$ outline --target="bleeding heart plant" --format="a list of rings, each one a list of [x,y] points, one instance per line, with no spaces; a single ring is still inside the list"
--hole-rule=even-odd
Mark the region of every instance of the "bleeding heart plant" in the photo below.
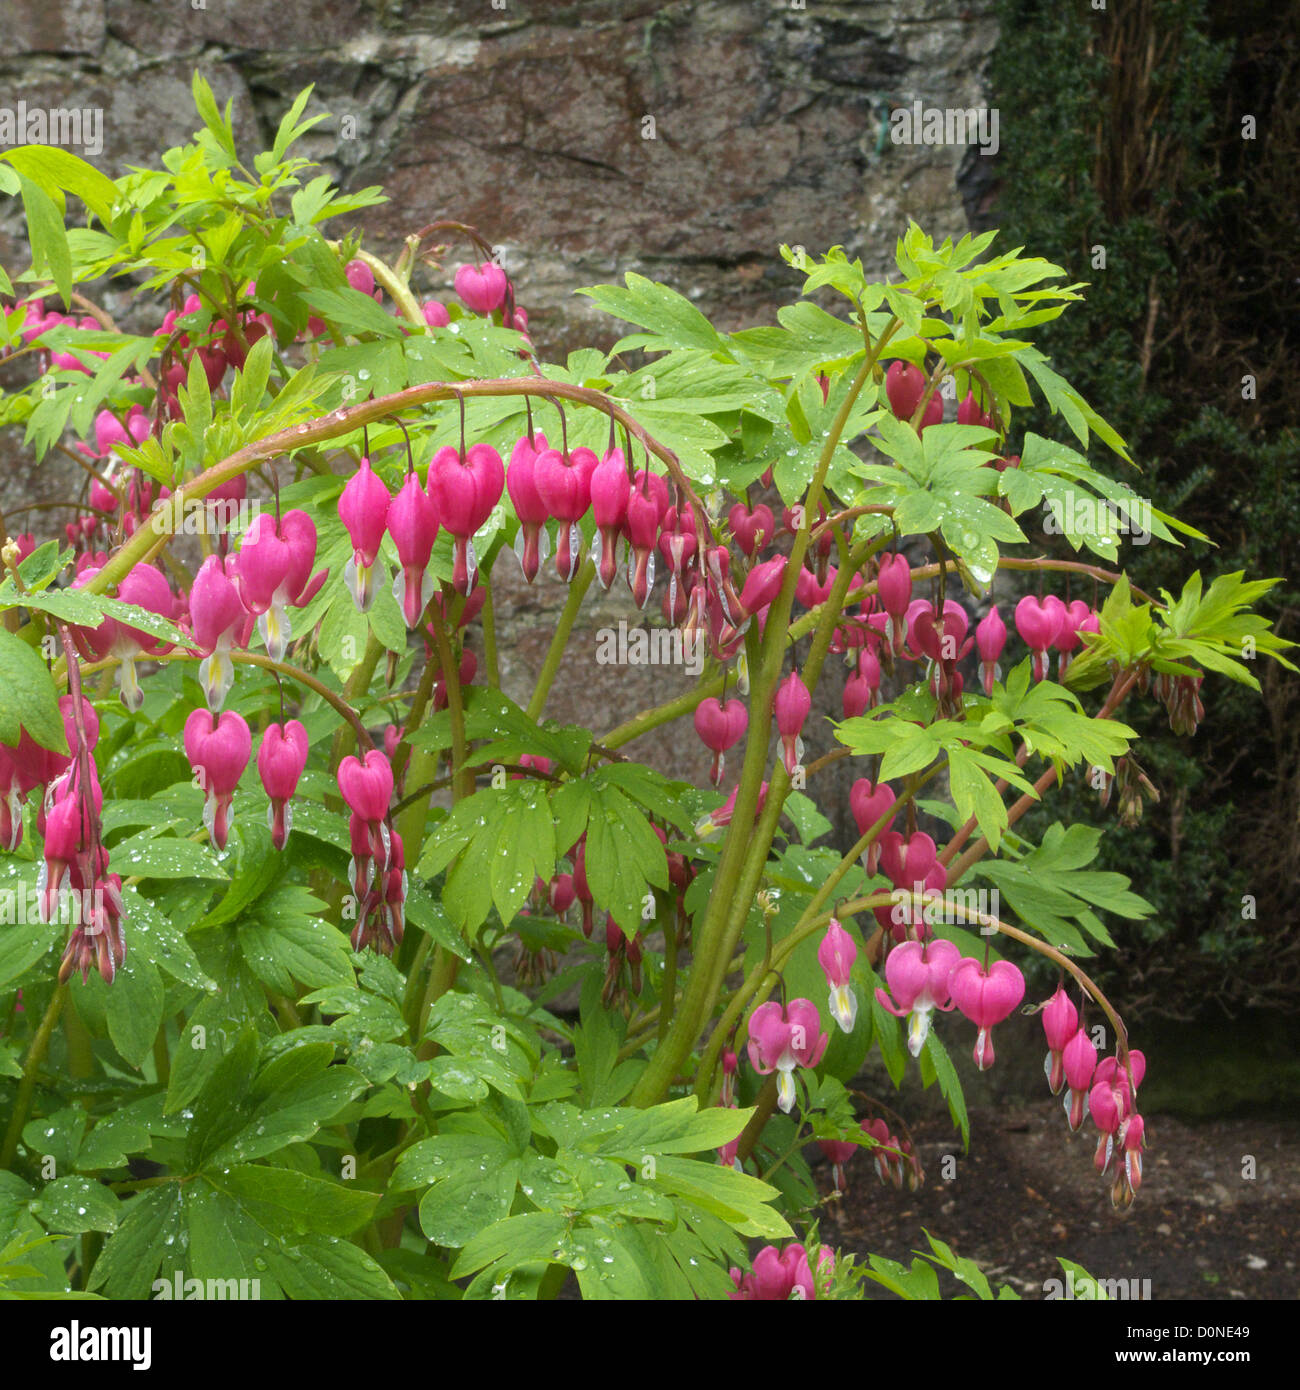
[[[1121,875],[1097,873],[1097,829],[1049,822],[1054,792],[1071,781],[1116,799],[1122,833],[1159,790],[1136,756],[1143,701],[1190,737],[1212,706],[1200,672],[1256,684],[1243,649],[1295,669],[1255,604],[1269,586],[1234,574],[1147,596],[1123,574],[1113,539],[1073,518],[1069,550],[1052,546],[1057,503],[1113,500],[1119,485],[1079,450],[1125,447],[1033,344],[1037,328],[1081,297],[1050,262],[904,230],[889,284],[840,252],[786,262],[816,296],[760,330],[718,331],[678,292],[639,276],[585,290],[590,305],[636,331],[617,346],[549,361],[487,239],[461,221],[402,231],[391,264],[357,241],[377,189],[344,195],[288,150],[312,124],[296,106],[270,153],[244,161],[206,82],[195,80],[206,133],[153,168],[110,179],[67,151],[9,151],[31,243],[8,269],[2,349],[32,366],[4,378],[0,420],[23,424],[28,462],[73,456],[80,492],[0,534],[0,1169],[0,1241],[20,1297],[94,1293],[118,1299],[256,1269],[264,1298],[554,1298],[571,1274],[583,1296],[644,1300],[858,1298],[866,1281],[921,1288],[926,1276],[818,1247],[814,1223],[857,1168],[897,1190],[925,1180],[905,1117],[856,1087],[875,1049],[897,1085],[914,1064],[965,1131],[970,1021],[977,1069],[1017,1046],[1016,1015],[1042,1011],[1048,1082],[1076,1132],[1090,1114],[1113,1202],[1133,1201],[1155,1133],[1137,1107],[1145,1066],[1116,1007],[1078,960],[1151,911]],[[1043,395],[1077,449],[1023,430],[1024,409]],[[133,289],[108,339],[97,301],[128,272]],[[929,1260],[973,1277],[939,1241]]]

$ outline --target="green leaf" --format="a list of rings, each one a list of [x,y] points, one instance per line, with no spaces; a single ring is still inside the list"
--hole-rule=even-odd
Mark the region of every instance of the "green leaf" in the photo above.
[[[164,836],[155,836],[146,831],[120,842],[110,850],[110,868],[125,878],[131,876],[160,880],[205,879],[224,881],[228,877],[207,847],[191,840]]]
[[[260,409],[266,389],[273,357],[273,337],[267,333],[255,343],[248,354],[242,370],[237,373],[231,391],[231,414],[242,423],[249,423]]]
[[[164,1002],[164,986],[158,971],[148,959],[134,951],[128,951],[126,959],[118,970],[112,986],[108,991],[107,1016],[109,1036],[120,1054],[130,1065],[139,1069],[150,1052],[162,1022]]]
[[[72,260],[62,213],[40,185],[20,174],[22,194],[33,258],[32,269],[37,276],[48,275],[54,282],[66,309],[69,305],[73,282]]]
[[[1051,943],[1080,955],[1093,954],[1069,919],[1073,919],[1103,945],[1114,946],[1108,931],[1089,909],[1089,904],[1129,919],[1146,918],[1152,911],[1150,904],[1129,890],[1129,879],[1117,873],[1083,869],[1097,856],[1101,830],[1080,824],[1065,828],[1058,823],[1049,828],[1041,844],[1018,860],[1006,859],[981,862],[977,875],[991,881],[1026,925],[1038,931]]]
[[[399,338],[405,335],[404,322],[386,311],[370,296],[350,288],[336,290],[314,289],[303,296],[307,304],[329,322],[349,334],[371,333],[383,338]]]
[[[1109,1301],[1109,1295],[1096,1278],[1080,1265],[1063,1257],[1057,1257],[1057,1261],[1068,1276],[1071,1295],[1076,1301]]]
[[[122,1204],[107,1187],[87,1177],[70,1176],[55,1180],[46,1185],[36,1203],[35,1213],[49,1230],[67,1234],[78,1234],[90,1231],[114,1232],[123,1216]]]
[[[125,919],[129,923],[131,950],[164,971],[180,983],[208,991],[215,990],[216,984],[203,970],[190,944],[176,924],[133,887],[122,889]]]
[[[282,162],[290,146],[308,130],[328,117],[322,114],[300,123],[299,118],[304,110],[314,88],[314,84],[309,84],[298,95],[280,122],[270,156],[272,165],[277,165]]]
[[[929,1060],[939,1084],[940,1092],[948,1103],[951,1116],[961,1133],[964,1148],[969,1148],[970,1132],[969,1120],[962,1087],[957,1073],[936,1031],[932,1028],[927,1036],[923,1056]]]
[[[789,1239],[794,1234],[785,1220],[770,1204],[777,1194],[775,1188],[750,1176],[720,1165],[669,1156],[656,1158],[654,1177],[649,1180],[655,1187],[671,1195],[685,1198],[703,1210],[718,1217],[744,1237],[760,1237],[768,1241]]]
[[[346,936],[318,914],[326,906],[302,885],[284,883],[258,899],[239,927],[239,938],[245,957],[255,974],[277,992],[296,995],[295,981],[312,988],[352,982],[351,952]]]
[[[724,345],[720,336],[702,313],[684,297],[667,286],[653,282],[629,271],[625,276],[626,289],[611,284],[580,288],[577,293],[588,295],[607,313],[650,330],[624,339],[615,347],[617,352],[634,346],[654,351],[667,351],[674,348],[696,348],[711,352],[721,349]]]
[[[10,859],[7,863],[0,861],[0,988],[20,978],[34,965],[48,954],[57,942],[61,943],[66,928],[57,920],[49,923],[40,922],[35,865]]]
[[[197,110],[208,132],[212,135],[217,149],[225,155],[228,163],[232,165],[238,162],[238,158],[229,117],[230,104],[227,105],[227,116],[223,118],[217,106],[211,87],[196,69],[192,81],[192,96]]]
[[[268,1248],[266,1255],[270,1270],[288,1297],[301,1300],[397,1300],[400,1296],[389,1278],[367,1253],[348,1241],[332,1236],[309,1236],[296,1246]]]
[[[953,1273],[955,1277],[974,1291],[980,1300],[989,1301],[993,1299],[993,1294],[987,1278],[975,1263],[970,1259],[958,1257],[946,1243],[935,1238],[929,1231],[922,1228],[933,1253],[926,1257],[941,1267]]]
[[[668,888],[667,865],[664,849],[640,808],[616,786],[602,785],[592,777],[585,864],[588,881],[594,901],[610,913],[625,932],[635,935],[642,923],[649,887]]]
[[[311,1234],[348,1235],[361,1228],[371,1218],[381,1194],[279,1167],[241,1165],[205,1173],[205,1180],[217,1190],[229,1195],[264,1228],[279,1234]]]
[[[221,1135],[221,1143],[205,1160],[206,1166],[219,1167],[225,1163],[240,1163],[271,1155],[287,1145],[309,1139],[366,1088],[366,1079],[351,1067],[332,1065],[334,1047],[327,1043],[302,1043],[265,1064],[239,1101],[211,1133]],[[197,1132],[199,1108],[209,1088],[215,1089],[220,1084],[220,1068],[195,1107]],[[233,1055],[232,1075],[240,1075],[247,1064]]]
[[[164,1258],[175,1258],[171,1251],[184,1231],[180,1184],[168,1184],[138,1194],[126,1204],[126,1213],[116,1233],[110,1237],[95,1264],[89,1280],[89,1287],[114,1300],[141,1300],[149,1298],[153,1281]]]
[[[17,746],[21,733],[26,732],[39,746],[66,755],[69,749],[53,681],[41,658],[33,648],[12,633],[0,627],[0,686],[4,691],[4,699],[0,707],[0,745]]]
[[[501,1273],[535,1261],[552,1262],[558,1245],[568,1228],[569,1222],[563,1215],[535,1212],[510,1217],[480,1232],[465,1244],[451,1271],[451,1277],[458,1278],[487,1267],[502,1264]]]
[[[6,151],[2,157],[21,175],[25,175],[52,195],[61,190],[79,197],[89,210],[105,225],[110,221],[117,190],[113,182],[98,169],[64,148],[45,145],[22,145]]]
[[[443,1134],[416,1144],[401,1156],[390,1185],[395,1190],[429,1187],[419,1202],[420,1226],[427,1238],[437,1244],[455,1248],[464,1246],[479,1232],[508,1216],[521,1170],[521,1158],[517,1150],[501,1138],[477,1134]]]
[[[988,839],[990,848],[996,853],[1000,843],[1001,835],[1008,822],[1006,807],[991,778],[978,764],[977,755],[970,750],[959,746],[948,749],[948,766],[951,792],[955,806],[964,819],[975,818],[981,834]]]

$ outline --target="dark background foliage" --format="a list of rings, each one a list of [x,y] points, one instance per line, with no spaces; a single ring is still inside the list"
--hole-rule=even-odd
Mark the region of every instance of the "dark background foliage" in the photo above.
[[[1045,327],[1040,341],[1106,418],[1117,426],[1144,470],[1137,489],[1214,538],[1218,546],[1122,548],[1133,582],[1150,592],[1177,587],[1193,563],[1211,574],[1239,569],[1287,580],[1264,605],[1282,635],[1297,638],[1295,545],[1300,531],[1300,445],[1293,384],[1300,378],[1300,281],[1297,277],[1300,10],[1261,1],[1222,7],[1195,0],[1145,0],[1096,12],[1086,5],[1000,0],[1001,37],[990,67],[991,97],[1006,130],[988,222],[1088,282],[1086,310]],[[1263,1009],[1292,1014],[1300,1007],[1300,948],[1295,891],[1300,861],[1300,689],[1293,677],[1258,663],[1263,695],[1212,678],[1205,686],[1206,721],[1193,741],[1173,737],[1154,699],[1131,704],[1124,714],[1145,734],[1141,762],[1162,795],[1137,828],[1105,836],[1103,866],[1127,873],[1157,911],[1145,925],[1126,924],[1106,973],[1125,980],[1126,1007],[1138,1014],[1206,1023]],[[1093,795],[1075,790],[1050,815],[1106,820]],[[1242,133],[1246,116],[1255,118],[1253,139]]]

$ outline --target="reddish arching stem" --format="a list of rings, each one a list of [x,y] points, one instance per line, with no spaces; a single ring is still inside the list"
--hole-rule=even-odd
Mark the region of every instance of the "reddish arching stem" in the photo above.
[[[705,516],[703,506],[682,469],[675,453],[653,438],[621,405],[601,391],[535,376],[472,380],[459,383],[427,383],[329,412],[326,416],[303,422],[249,444],[211,467],[156,506],[150,517],[89,582],[85,592],[102,593],[122,579],[136,563],[143,562],[170,540],[173,524],[187,500],[205,497],[214,488],[265,461],[336,438],[408,408],[463,397],[519,396],[569,400],[612,415],[665,464],[670,475],[695,506],[697,519]]]
[[[1046,957],[1071,974],[1079,985],[1101,1008],[1115,1032],[1117,1055],[1127,1070],[1132,1084],[1127,1031],[1120,1017],[1100,987],[1074,962],[1058,949],[1025,931],[977,909],[969,909],[962,903],[950,900],[945,905],[953,910],[965,921],[977,923],[994,932],[1011,937]],[[864,899],[845,904],[840,910],[843,915],[862,910],[871,900]],[[914,907],[924,910],[924,898],[907,889],[901,889],[911,899]]]
[[[893,515],[894,506],[881,504],[872,504],[852,507],[840,510],[818,524],[812,531],[810,537],[810,544],[816,544],[828,531],[846,521],[852,520],[864,515],[873,514]],[[851,596],[846,599],[846,604],[853,601]]]
[[[857,1096],[871,1108],[879,1111],[891,1119],[901,1132],[905,1142],[912,1144],[912,1134],[910,1128],[901,1115],[883,1102],[857,1089],[851,1089],[850,1094]],[[887,1153],[893,1153],[904,1160],[910,1156],[885,1144],[876,1141],[870,1147],[872,1151],[880,1149]]]
[[[338,713],[354,730],[362,747],[366,749],[374,748],[374,742],[357,713],[347,701],[331,690],[310,673],[288,663],[278,662],[263,654],[245,651],[230,651],[230,659],[236,663],[255,665],[287,677],[318,695]],[[197,661],[202,658],[191,652],[177,649],[171,652],[148,655],[147,660],[161,664],[182,661]],[[90,673],[108,669],[119,663],[117,658],[111,657],[87,664],[86,671]],[[79,668],[74,665],[69,656],[67,672],[70,694],[75,680],[79,691]],[[67,638],[65,629],[65,652],[67,649]]]
[[[97,481],[114,495],[121,504],[123,499],[121,490],[105,476],[92,466],[89,460],[83,455],[77,451],[69,448],[60,441],[54,441],[54,447],[77,464],[92,479]],[[87,505],[86,510],[97,510]]]
[[[925,412],[935,392],[948,372],[946,361],[941,360],[931,372],[926,388],[910,422],[912,428],[918,432],[918,439]]]
[[[445,231],[452,231],[459,234],[467,240],[490,261],[496,259],[494,250],[477,229],[460,221],[448,219],[441,219],[428,224],[413,234],[416,244],[416,255],[421,254],[424,242],[437,233]]]

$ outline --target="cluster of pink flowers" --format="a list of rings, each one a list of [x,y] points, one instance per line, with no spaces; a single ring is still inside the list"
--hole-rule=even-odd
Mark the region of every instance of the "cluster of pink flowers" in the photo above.
[[[339,790],[350,811],[349,828],[351,848],[348,876],[356,901],[356,925],[351,934],[352,947],[358,951],[371,947],[388,956],[403,939],[408,882],[402,837],[392,825],[390,809],[394,790],[393,766],[384,752],[371,748],[361,759],[352,754],[341,761],[337,775]]]
[[[1027,595],[1017,603],[1014,620],[1017,631],[1032,652],[1031,673],[1037,681],[1047,676],[1051,650],[1058,652],[1058,676],[1064,678],[1075,652],[1081,647],[1083,633],[1100,631],[1098,614],[1080,599],[1067,604],[1053,594],[1041,599]],[[992,659],[995,664],[1002,645],[998,642]],[[981,646],[981,661],[988,660]],[[995,608],[983,622],[989,622]]]
[[[226,848],[231,823],[233,796],[252,755],[252,734],[247,722],[241,714],[227,709],[218,715],[205,707],[191,711],[184,728],[184,747],[205,796],[204,823],[216,849]],[[291,801],[306,764],[309,750],[306,732],[299,720],[289,720],[285,725],[271,723],[263,734],[257,761],[259,773],[269,800],[268,821],[275,849],[283,849],[291,827]]]
[[[862,1132],[875,1142],[870,1146],[875,1170],[880,1181],[901,1188],[905,1185],[913,1192],[924,1182],[924,1171],[909,1139],[901,1139],[892,1132],[884,1118],[862,1119],[858,1122]],[[842,1193],[848,1190],[846,1166],[856,1153],[865,1146],[848,1140],[819,1140],[818,1147],[832,1165],[832,1178],[835,1190]]]
[[[977,1033],[973,1054],[977,1067],[986,1071],[995,1061],[991,1035],[993,1027],[1007,1018],[1024,998],[1025,984],[1023,974],[1012,961],[993,961],[987,968],[974,957],[962,957],[953,943],[942,939],[930,941],[909,940],[893,947],[885,960],[885,975],[889,991],[877,989],[877,1000],[894,1015],[908,1020],[908,1049],[914,1057],[920,1054],[929,1031],[933,1010],[949,1011],[954,1008],[976,1025]]]
[[[282,661],[293,633],[287,609],[307,605],[328,578],[326,569],[312,575],[317,545],[315,525],[302,510],[291,510],[278,517],[263,511],[255,516],[235,556],[205,558],[190,590],[187,621],[195,640],[194,650],[203,655],[199,674],[210,710],[220,710],[233,681],[232,649],[246,648],[255,622],[271,660]]]
[[[991,694],[995,680],[1002,678],[1000,660],[1006,644],[1007,628],[995,604],[976,626],[973,637],[968,636],[969,619],[962,605],[946,598],[941,617],[930,599],[912,599],[912,571],[904,555],[886,553],[879,558],[877,572],[878,612],[873,599],[864,600],[859,621],[866,645],[860,654],[856,673],[845,686],[844,707],[846,718],[861,714],[878,704],[882,654],[888,661],[927,662],[930,688],[944,712],[954,712],[959,708],[965,680],[957,666],[975,646],[984,693]],[[1017,604],[1014,620],[1017,632],[1031,652],[1031,672],[1036,681],[1047,677],[1052,649],[1059,653],[1058,676],[1064,676],[1086,633],[1099,632],[1099,615],[1080,599],[1067,603],[1052,594],[1043,599],[1027,596]]]
[[[76,969],[85,977],[93,965],[110,984],[125,957],[121,876],[108,872],[109,855],[101,836],[102,792],[93,755],[99,736],[99,721],[91,703],[81,695],[61,696],[59,705],[70,753],[61,755],[38,746],[24,729],[14,749],[0,747],[0,847],[14,852],[23,838],[22,804],[29,792],[44,788],[36,816],[36,829],[43,839],[43,860],[38,879],[38,909],[43,921],[55,920],[61,903],[69,903],[75,925],[60,966],[60,981],[66,981]]]
[[[768,1001],[754,1010],[748,1022],[748,1055],[751,1064],[759,1075],[777,1074],[777,1106],[786,1114],[792,1110],[796,1101],[795,1072],[800,1068],[813,1069],[820,1063],[829,1041],[828,1035],[822,1032],[819,1012],[815,1004],[804,998],[796,998],[784,1006],[775,1001]]]
[[[805,1246],[792,1242],[782,1249],[769,1245],[763,1247],[753,1259],[750,1273],[744,1273],[734,1266],[729,1272],[736,1289],[731,1295],[732,1301],[805,1301],[815,1299],[817,1282]],[[824,1278],[829,1277],[834,1268],[834,1252],[823,1246],[818,1253],[818,1273]]]
[[[1116,1206],[1129,1206],[1141,1183],[1145,1128],[1143,1119],[1136,1109],[1136,1092],[1145,1075],[1145,1056],[1137,1049],[1126,1051],[1127,1066],[1117,1056],[1098,1061],[1096,1046],[1080,1024],[1079,1013],[1061,985],[1040,1010],[1049,1050],[1044,1066],[1053,1095],[1066,1091],[1063,1103],[1071,1131],[1077,1132],[1089,1114],[1100,1131],[1094,1164],[1101,1175],[1111,1183],[1111,1199]]]

